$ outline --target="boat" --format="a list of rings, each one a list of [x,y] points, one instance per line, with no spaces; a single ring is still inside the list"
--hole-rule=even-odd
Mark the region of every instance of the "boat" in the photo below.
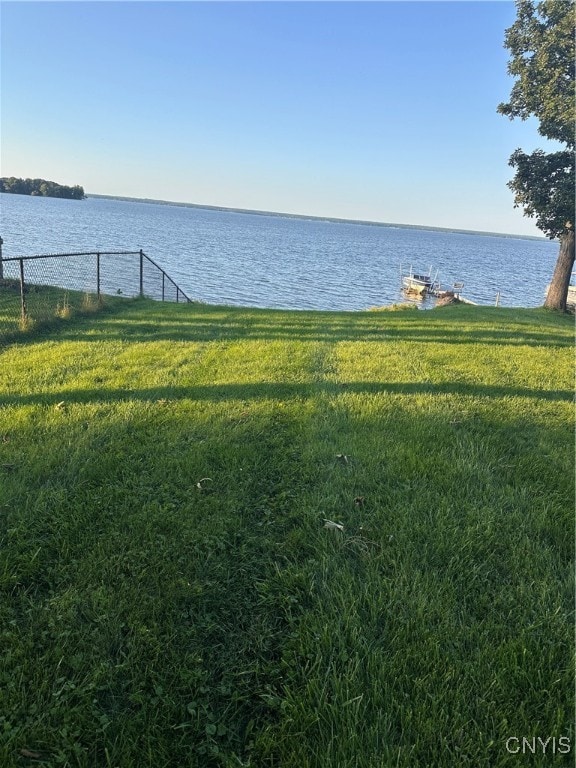
[[[418,294],[423,296],[427,293],[435,294],[439,289],[439,284],[437,280],[438,271],[432,278],[432,266],[427,273],[419,272],[414,272],[412,265],[407,273],[403,273],[401,268],[402,289],[408,293]]]

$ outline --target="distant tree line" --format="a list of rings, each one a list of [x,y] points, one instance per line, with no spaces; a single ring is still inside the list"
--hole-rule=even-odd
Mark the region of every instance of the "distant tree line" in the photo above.
[[[42,179],[37,179],[9,177],[0,178],[0,192],[25,195],[63,198],[80,200],[85,198],[84,188],[78,185],[72,186],[60,185],[55,182]]]

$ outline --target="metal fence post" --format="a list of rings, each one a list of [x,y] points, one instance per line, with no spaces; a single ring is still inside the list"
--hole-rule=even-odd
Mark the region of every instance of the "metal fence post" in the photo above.
[[[96,253],[96,273],[97,291],[97,295],[98,303],[102,302],[101,301],[100,284],[100,253]]]
[[[3,267],[2,250],[3,240],[0,236],[0,280],[4,279],[3,278]]]
[[[144,254],[142,249],[141,248],[139,252],[140,256],[140,262],[139,293],[140,297],[143,297],[144,293],[143,288],[143,270]]]
[[[20,286],[21,308],[21,317],[22,323],[25,323],[27,319],[27,310],[25,298],[25,290],[24,267],[23,258],[19,258],[20,278]]]
[[[176,302],[179,303],[179,288],[177,285],[176,298]]]

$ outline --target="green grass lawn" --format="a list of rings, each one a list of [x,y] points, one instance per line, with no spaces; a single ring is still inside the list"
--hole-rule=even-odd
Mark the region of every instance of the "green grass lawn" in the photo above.
[[[48,285],[26,284],[24,295],[24,308],[22,304],[20,281],[13,279],[0,279],[0,346],[16,341],[21,341],[26,334],[33,330],[45,330],[59,325],[61,321],[84,315],[92,314],[102,308],[102,303],[95,293],[76,291]],[[125,299],[116,296],[106,296],[105,300],[110,309]]]
[[[35,334],[0,351],[0,766],[38,765],[95,768],[402,768],[572,765],[574,760],[573,615],[574,510],[573,319],[548,312],[459,306],[424,312],[320,313],[158,304],[139,300]],[[545,755],[507,752],[509,737],[550,740]],[[325,519],[344,527],[327,529]]]

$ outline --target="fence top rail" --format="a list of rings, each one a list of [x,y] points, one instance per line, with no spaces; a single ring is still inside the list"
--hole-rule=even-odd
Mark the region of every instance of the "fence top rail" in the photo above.
[[[77,252],[33,255],[28,256],[4,257],[0,258],[0,262],[20,262],[40,259],[70,257],[85,256],[97,256],[120,255],[139,256],[146,259],[149,262],[163,274],[177,290],[177,297],[180,293],[189,304],[193,302],[187,295],[168,274],[164,269],[140,249],[137,251],[103,251]]]
[[[77,252],[65,253],[45,254],[24,256],[8,257],[2,257],[2,262],[38,259],[82,256],[113,255],[146,255],[140,251],[92,251],[90,252]]]

